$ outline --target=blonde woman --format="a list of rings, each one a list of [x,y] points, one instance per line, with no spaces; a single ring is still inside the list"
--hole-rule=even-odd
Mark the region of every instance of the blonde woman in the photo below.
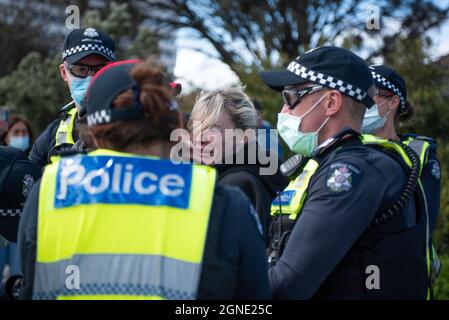
[[[257,144],[256,133],[257,120],[258,114],[252,102],[239,86],[225,89],[203,92],[198,96],[192,111],[188,126],[193,138],[193,159],[198,162],[214,166],[218,172],[218,182],[239,188],[247,195],[257,212],[262,225],[263,234],[265,238],[271,221],[270,208],[272,199],[276,196],[277,192],[283,190],[287,183],[286,179],[277,170],[278,159],[268,158],[276,163],[276,167],[271,174],[261,174],[261,169],[270,165],[265,161],[261,161],[261,153],[266,156]]]

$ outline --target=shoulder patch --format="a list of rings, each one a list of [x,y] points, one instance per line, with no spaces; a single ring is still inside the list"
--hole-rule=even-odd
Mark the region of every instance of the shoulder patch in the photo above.
[[[33,177],[29,174],[26,174],[23,179],[23,182],[22,193],[25,198],[27,198],[35,182]]]
[[[436,179],[439,180],[441,177],[441,172],[439,162],[436,160],[432,160],[427,164],[429,164],[432,176]]]
[[[345,193],[349,191],[357,184],[359,180],[361,175],[361,171],[355,166],[351,164],[344,162],[340,161],[331,164],[328,170],[326,185],[328,192],[332,194],[341,194]]]

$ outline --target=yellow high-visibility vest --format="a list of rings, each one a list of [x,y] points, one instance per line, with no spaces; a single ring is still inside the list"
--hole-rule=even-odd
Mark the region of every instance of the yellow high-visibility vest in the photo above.
[[[64,144],[75,144],[74,138],[73,137],[73,133],[75,125],[75,120],[77,116],[77,111],[76,107],[71,108],[73,109],[68,110],[66,114],[66,118],[61,120],[58,128],[56,133],[55,142],[56,140],[55,146],[58,146]]]
[[[427,164],[429,151],[430,149],[430,143],[424,140],[419,139],[411,137],[401,142],[408,146],[419,156],[419,157],[421,165],[420,174],[422,173],[423,167]]]
[[[205,166],[184,164],[176,165],[167,160],[110,151],[101,149],[88,154],[65,157],[45,168],[40,188],[38,215],[37,253],[33,294],[34,299],[196,299],[209,218],[214,192],[216,175],[215,169]]]

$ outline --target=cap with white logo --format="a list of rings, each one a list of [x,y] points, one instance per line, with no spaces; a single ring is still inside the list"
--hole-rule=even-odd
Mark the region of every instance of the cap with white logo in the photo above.
[[[75,29],[68,34],[65,40],[62,53],[62,60],[66,61],[73,64],[87,56],[93,54],[101,55],[110,61],[115,61],[115,46],[111,37],[107,34],[95,28],[83,28],[81,29]]]

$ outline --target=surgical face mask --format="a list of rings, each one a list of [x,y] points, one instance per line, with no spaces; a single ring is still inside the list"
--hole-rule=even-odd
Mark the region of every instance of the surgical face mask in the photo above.
[[[30,144],[30,140],[29,136],[12,136],[10,139],[9,146],[17,148],[23,150],[21,151],[25,151],[29,148]]]
[[[69,76],[71,80],[71,95],[74,101],[77,106],[81,106],[81,103],[84,99],[86,95],[90,82],[93,77],[89,76],[85,78],[78,78],[73,76]]]
[[[324,98],[327,94],[321,97],[305,114],[300,117],[293,116],[289,114],[285,113],[279,113],[277,126],[279,133],[282,138],[287,144],[291,151],[306,156],[310,156],[315,149],[318,145],[318,135],[320,131],[325,125],[330,118],[329,116],[318,129],[314,132],[308,132],[306,133],[299,131],[299,128],[303,118],[313,110]]]
[[[385,125],[387,118],[391,111],[391,109],[382,117],[380,116],[378,108],[388,101],[390,99],[388,99],[379,104],[380,105],[375,105],[366,111],[363,121],[362,126],[362,133],[372,134],[379,130],[380,129]]]

